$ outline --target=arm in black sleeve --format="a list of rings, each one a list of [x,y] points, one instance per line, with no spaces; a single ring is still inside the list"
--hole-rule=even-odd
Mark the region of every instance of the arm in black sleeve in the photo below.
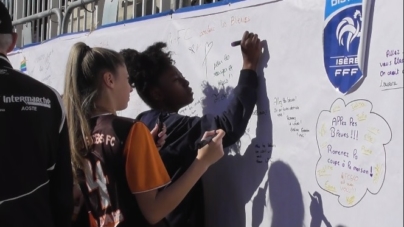
[[[225,148],[232,145],[238,141],[244,134],[249,121],[253,112],[255,106],[257,102],[257,96],[258,80],[257,73],[252,70],[241,70],[240,76],[238,84],[234,90],[234,98],[230,102],[226,112],[225,112],[220,115],[215,116],[216,127],[222,129],[227,133],[223,140],[223,145]]]
[[[257,102],[257,96],[258,80],[257,73],[252,70],[241,70],[240,76],[238,84],[234,90],[234,97],[230,102],[225,112],[219,115],[215,115],[207,114],[202,117],[192,117],[187,119],[191,121],[189,125],[186,118],[181,121],[188,125],[188,131],[181,134],[186,138],[178,138],[179,144],[171,146],[184,151],[191,149],[192,150],[196,150],[197,144],[202,137],[205,131],[218,129],[222,129],[227,133],[223,140],[223,145],[225,148],[230,146],[237,142],[244,134],[250,118]]]
[[[206,130],[222,129],[227,133],[223,140],[223,145],[225,148],[232,145],[238,141],[244,134],[250,118],[252,114],[257,101],[257,96],[258,78],[256,72],[252,70],[241,70],[238,84],[234,90],[234,97],[230,102],[225,112],[219,115],[214,116],[209,114],[205,115],[201,118],[193,118],[193,130],[197,129],[201,130],[199,134],[202,136]],[[197,140],[194,140],[195,148]]]
[[[60,132],[59,137],[59,141],[57,153],[56,158],[57,156],[55,167],[51,173],[50,180],[50,189],[53,217],[55,226],[62,227],[70,227],[71,225],[73,210],[73,181],[69,142],[67,125],[64,121],[63,127]]]

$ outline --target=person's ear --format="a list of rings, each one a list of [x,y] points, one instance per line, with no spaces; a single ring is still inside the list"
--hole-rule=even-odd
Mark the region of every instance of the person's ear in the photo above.
[[[114,88],[115,83],[113,74],[112,73],[107,71],[103,75],[103,82],[106,87],[110,88]]]
[[[11,34],[12,38],[12,42],[8,49],[7,48],[7,53],[8,53],[14,50],[15,46],[17,41],[18,35],[17,33],[13,33]]]

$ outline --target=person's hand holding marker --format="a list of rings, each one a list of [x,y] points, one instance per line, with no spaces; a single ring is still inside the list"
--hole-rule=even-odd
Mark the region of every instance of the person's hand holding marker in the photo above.
[[[231,43],[231,46],[235,47],[237,46],[241,46],[241,48],[243,56],[243,69],[247,69],[256,70],[258,64],[262,53],[261,42],[257,34],[251,33],[247,31],[246,31],[243,36],[242,40],[236,41]]]
[[[205,166],[207,168],[214,164],[216,162],[221,158],[224,156],[223,146],[222,144],[222,140],[225,135],[225,133],[223,130],[219,129],[220,130],[206,132],[202,138],[201,142],[198,145],[198,152],[197,159],[202,162]]]

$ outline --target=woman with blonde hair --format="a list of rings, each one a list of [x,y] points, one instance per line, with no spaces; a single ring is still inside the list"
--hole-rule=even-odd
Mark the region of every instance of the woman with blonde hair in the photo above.
[[[192,187],[209,167],[223,156],[222,139],[225,133],[221,130],[206,132],[204,138],[214,136],[212,142],[200,149],[193,163],[179,180],[167,187],[171,181],[161,159],[153,138],[148,129],[144,124],[133,119],[117,116],[116,112],[123,110],[127,107],[132,88],[129,83],[129,77],[124,60],[120,54],[112,50],[101,48],[91,48],[83,43],[77,43],[72,47],[67,64],[63,97],[66,109],[74,170],[88,209],[89,209],[91,226],[117,226],[121,227],[132,226],[169,226],[164,218],[179,204]]]

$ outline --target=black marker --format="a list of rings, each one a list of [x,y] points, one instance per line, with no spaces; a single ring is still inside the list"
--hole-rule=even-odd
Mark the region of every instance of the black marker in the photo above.
[[[213,138],[218,134],[216,133],[212,136],[208,137],[205,139],[200,141],[197,145],[197,149],[201,149],[202,148],[211,142]]]
[[[241,40],[237,41],[235,41],[231,43],[231,46],[234,47],[241,45]]]
[[[160,113],[157,120],[158,129],[157,134],[155,140],[156,144],[159,138],[159,136],[158,136],[160,132],[162,132],[164,126],[163,119],[163,117],[166,115],[164,115],[161,113]]]
[[[164,125],[163,117],[166,115],[160,114],[157,121],[158,126],[158,130],[159,134],[163,129]]]

